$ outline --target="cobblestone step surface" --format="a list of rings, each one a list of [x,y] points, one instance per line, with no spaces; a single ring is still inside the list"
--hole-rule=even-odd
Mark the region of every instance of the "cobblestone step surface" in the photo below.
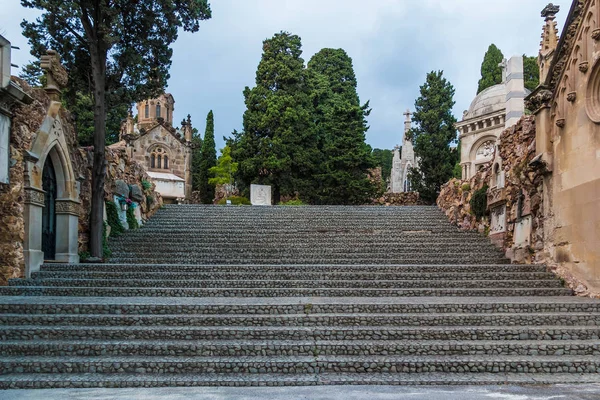
[[[113,255],[109,263],[72,265],[48,262],[28,280],[10,280],[10,286],[0,288],[0,388],[224,386],[273,386],[345,384],[400,385],[409,384],[600,383],[600,301],[571,297],[572,293],[545,265],[512,265],[483,235],[462,231],[447,223],[446,216],[434,207],[227,207],[167,205],[142,228],[109,240]]]

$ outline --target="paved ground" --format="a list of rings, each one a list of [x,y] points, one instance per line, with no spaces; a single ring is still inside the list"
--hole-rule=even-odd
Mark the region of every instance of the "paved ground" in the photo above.
[[[116,399],[139,400],[248,400],[252,399],[273,400],[290,400],[294,399],[305,400],[394,400],[398,399],[417,400],[594,400],[600,399],[600,385],[555,385],[540,387],[520,387],[516,386],[486,387],[459,386],[451,387],[409,387],[387,386],[336,386],[314,387],[252,388],[170,388],[148,389],[121,389],[17,390],[0,391],[0,399],[5,400],[109,400]]]

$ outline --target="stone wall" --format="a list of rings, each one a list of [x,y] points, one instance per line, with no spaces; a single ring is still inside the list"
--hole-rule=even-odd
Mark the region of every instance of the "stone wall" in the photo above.
[[[486,164],[469,180],[452,180],[443,186],[436,204],[445,212],[451,222],[465,230],[476,230],[489,236],[491,240],[505,251],[508,258],[517,263],[545,263],[573,289],[580,295],[595,295],[585,284],[567,271],[553,259],[547,250],[550,238],[546,237],[544,226],[547,222],[543,212],[545,171],[542,165],[535,162],[536,154],[536,136],[535,117],[525,116],[514,126],[506,130],[501,134],[498,148],[499,154],[495,156],[495,160]],[[474,193],[486,185],[490,188],[487,192],[487,215],[478,220],[475,216],[470,204]],[[496,207],[505,207],[504,232],[494,232],[494,222],[490,212]],[[495,171],[495,163],[501,163],[501,171]]]
[[[420,205],[424,204],[420,198],[419,193],[415,192],[405,192],[401,193],[386,193],[379,197],[373,200],[372,205],[393,206],[409,206]]]
[[[12,108],[13,113],[10,140],[10,185],[0,184],[0,286],[6,285],[10,278],[24,277],[25,269],[24,249],[25,231],[25,188],[32,182],[26,182],[25,160],[33,156],[30,151],[44,121],[51,110],[51,100],[45,90],[30,87],[27,83],[17,78],[12,77],[34,101],[28,105],[18,105]],[[80,192],[79,219],[79,251],[87,250],[91,186],[91,169],[92,161],[91,148],[78,148],[76,134],[70,113],[61,107],[57,115],[61,122],[71,163],[77,179]],[[142,185],[142,181],[149,178],[142,166],[128,159],[123,151],[114,151],[107,148],[107,158],[108,164],[106,189],[106,199],[112,199],[115,181],[121,179],[133,185]],[[163,204],[159,194],[153,192],[153,186],[144,193],[153,201],[141,203],[143,217],[147,219]]]

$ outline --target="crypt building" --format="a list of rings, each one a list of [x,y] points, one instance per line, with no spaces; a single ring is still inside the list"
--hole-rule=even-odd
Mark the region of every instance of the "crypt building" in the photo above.
[[[412,190],[410,180],[408,175],[411,168],[417,167],[417,162],[415,158],[414,148],[411,140],[407,139],[407,134],[411,127],[412,122],[411,115],[412,115],[408,109],[404,114],[405,118],[403,143],[402,147],[397,146],[394,148],[392,169],[390,179],[390,189],[391,193],[398,193],[409,192]]]
[[[475,175],[479,168],[492,161],[498,164],[498,171],[501,171],[501,160],[494,160],[498,138],[505,129],[514,125],[524,114],[524,97],[529,93],[524,86],[523,58],[518,56],[504,61],[501,65],[503,72],[503,79],[501,83],[484,90],[475,97],[468,110],[464,112],[462,120],[455,125],[459,132],[461,156],[462,179],[469,179]]]
[[[192,159],[192,128],[190,116],[182,122],[180,128],[173,128],[174,97],[170,94],[166,93],[155,99],[145,100],[137,104],[137,123],[131,112],[121,126],[120,141],[110,147],[114,148],[125,147],[130,158],[145,166],[148,174],[156,185],[156,189],[162,196],[166,203],[173,203],[182,202],[190,197],[192,189],[191,163]]]

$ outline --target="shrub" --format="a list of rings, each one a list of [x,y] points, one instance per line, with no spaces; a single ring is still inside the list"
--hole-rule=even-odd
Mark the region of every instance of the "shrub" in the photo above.
[[[239,196],[232,196],[227,199],[223,198],[216,204],[221,205],[225,205],[227,204],[227,200],[230,200],[232,205],[251,205],[251,203],[249,199],[245,197]]]
[[[280,203],[280,205],[285,206],[303,206],[308,205],[299,199],[294,199],[283,203]]]
[[[463,192],[470,191],[471,189],[471,187],[469,183],[466,183],[462,185],[462,188],[461,186]]]
[[[127,221],[130,230],[131,229],[138,229],[139,225],[137,220],[135,216],[134,207],[130,206],[129,206],[126,213]]]
[[[487,209],[487,196],[488,186],[484,185],[481,189],[475,191],[470,201],[471,210],[479,221],[486,213]]]
[[[152,183],[146,180],[142,180],[141,185],[142,183],[143,190],[146,191],[150,190],[152,187]]]
[[[111,227],[110,236],[115,237],[120,236],[125,230],[120,220],[117,205],[111,201],[106,201],[107,223]]]

